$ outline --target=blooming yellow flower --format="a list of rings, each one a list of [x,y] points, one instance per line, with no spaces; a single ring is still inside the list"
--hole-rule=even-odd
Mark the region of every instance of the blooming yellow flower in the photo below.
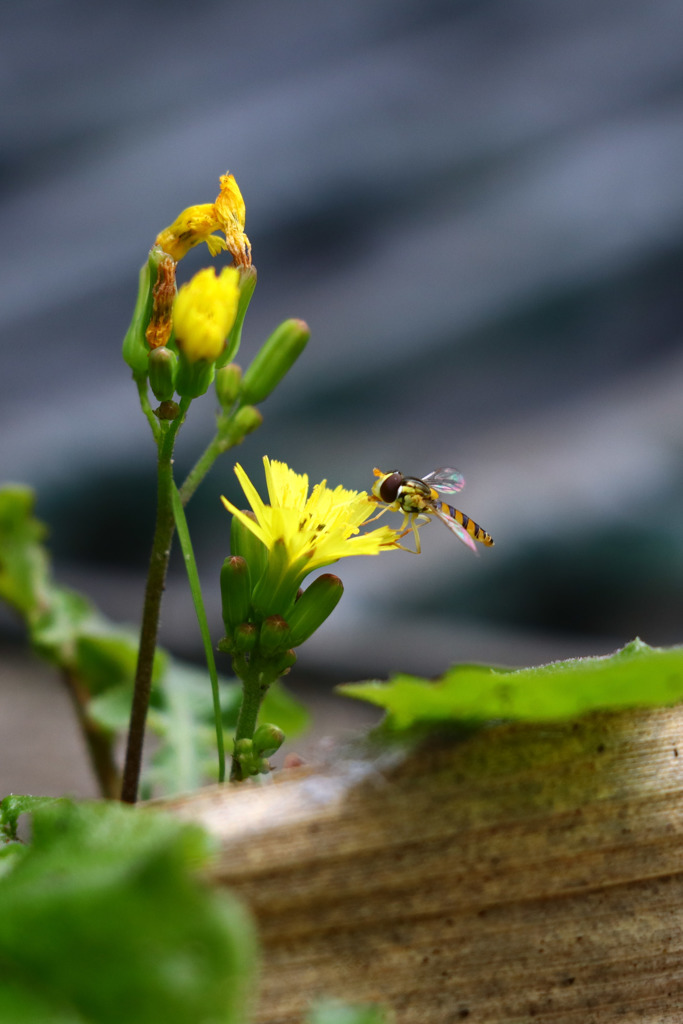
[[[400,534],[386,526],[361,535],[360,526],[377,510],[366,492],[349,490],[341,486],[329,488],[325,480],[313,487],[309,494],[308,475],[295,473],[285,463],[263,458],[270,505],[265,503],[241,466],[235,465],[235,472],[256,518],[241,511],[223,497],[224,506],[265,545],[271,556],[277,550],[277,560],[281,563],[279,573],[286,573],[288,584],[296,589],[307,574],[321,567],[353,555],[375,555],[396,545]]]
[[[235,321],[239,298],[239,271],[234,267],[225,267],[217,278],[213,267],[211,267],[202,269],[187,283],[181,287],[175,298],[173,313],[173,323],[178,347],[189,362],[204,360],[214,362],[223,351],[226,339]]]
[[[244,232],[245,220],[245,206],[243,198],[233,175],[226,174],[220,177],[221,190],[215,203],[195,205],[185,209],[174,222],[157,236],[155,244],[177,261],[184,257],[191,248],[202,242],[206,242],[212,257],[226,249],[232,254],[235,266],[251,266],[251,249],[249,241]],[[224,231],[225,239],[215,235],[219,231]]]

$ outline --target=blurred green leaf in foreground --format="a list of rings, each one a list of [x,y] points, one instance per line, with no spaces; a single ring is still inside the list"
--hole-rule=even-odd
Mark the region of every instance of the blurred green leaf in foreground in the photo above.
[[[245,910],[224,891],[209,890],[194,876],[210,854],[208,837],[198,827],[182,825],[155,811],[140,812],[114,804],[79,804],[61,800],[34,807],[32,844],[11,843],[12,854],[0,882],[0,1020],[20,1024],[145,1024],[156,1021],[172,1024],[241,1024],[247,1017],[245,1001],[254,984],[255,934]]]
[[[540,721],[569,719],[592,711],[670,705],[683,699],[683,647],[653,648],[636,639],[610,656],[581,658],[555,662],[543,666],[513,670],[475,665],[455,665],[436,681],[399,673],[385,683],[377,681],[343,684],[336,689],[344,695],[364,700],[384,708],[388,714],[383,726],[390,731],[401,731],[422,725],[456,723],[469,726],[497,719]]]

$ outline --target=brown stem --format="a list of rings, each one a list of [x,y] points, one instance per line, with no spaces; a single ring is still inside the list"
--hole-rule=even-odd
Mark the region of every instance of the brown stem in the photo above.
[[[173,516],[171,490],[174,485],[172,470],[172,450],[177,426],[175,430],[170,431],[160,445],[158,463],[157,514],[153,545],[147,580],[141,628],[140,641],[121,793],[121,801],[134,804],[137,800],[142,761],[145,727],[150,698],[160,611],[175,524]]]
[[[96,776],[102,796],[109,799],[118,799],[121,783],[121,778],[113,754],[113,741],[109,734],[90,718],[87,711],[90,695],[78,675],[68,668],[64,668],[61,674],[73,703],[80,726],[85,739],[92,767]]]

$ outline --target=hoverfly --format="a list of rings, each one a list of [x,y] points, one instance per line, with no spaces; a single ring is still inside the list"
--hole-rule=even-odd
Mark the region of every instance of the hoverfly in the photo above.
[[[428,521],[430,516],[435,516],[441,521],[467,546],[476,551],[475,541],[491,547],[494,543],[492,536],[464,513],[441,500],[441,495],[458,493],[466,482],[460,472],[452,468],[442,468],[432,471],[423,478],[409,477],[396,470],[387,474],[376,468],[372,471],[377,478],[372,489],[372,499],[385,503],[387,507],[379,515],[388,510],[404,512],[401,538],[411,530],[415,538],[416,553],[420,554],[421,550],[417,523]]]

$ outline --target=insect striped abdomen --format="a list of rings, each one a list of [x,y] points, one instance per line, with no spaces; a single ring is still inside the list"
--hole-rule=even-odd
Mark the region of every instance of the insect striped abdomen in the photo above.
[[[442,506],[442,511],[450,516],[458,522],[473,539],[487,546],[493,546],[494,542],[491,536],[483,528],[461,511],[451,506],[444,503]]]

